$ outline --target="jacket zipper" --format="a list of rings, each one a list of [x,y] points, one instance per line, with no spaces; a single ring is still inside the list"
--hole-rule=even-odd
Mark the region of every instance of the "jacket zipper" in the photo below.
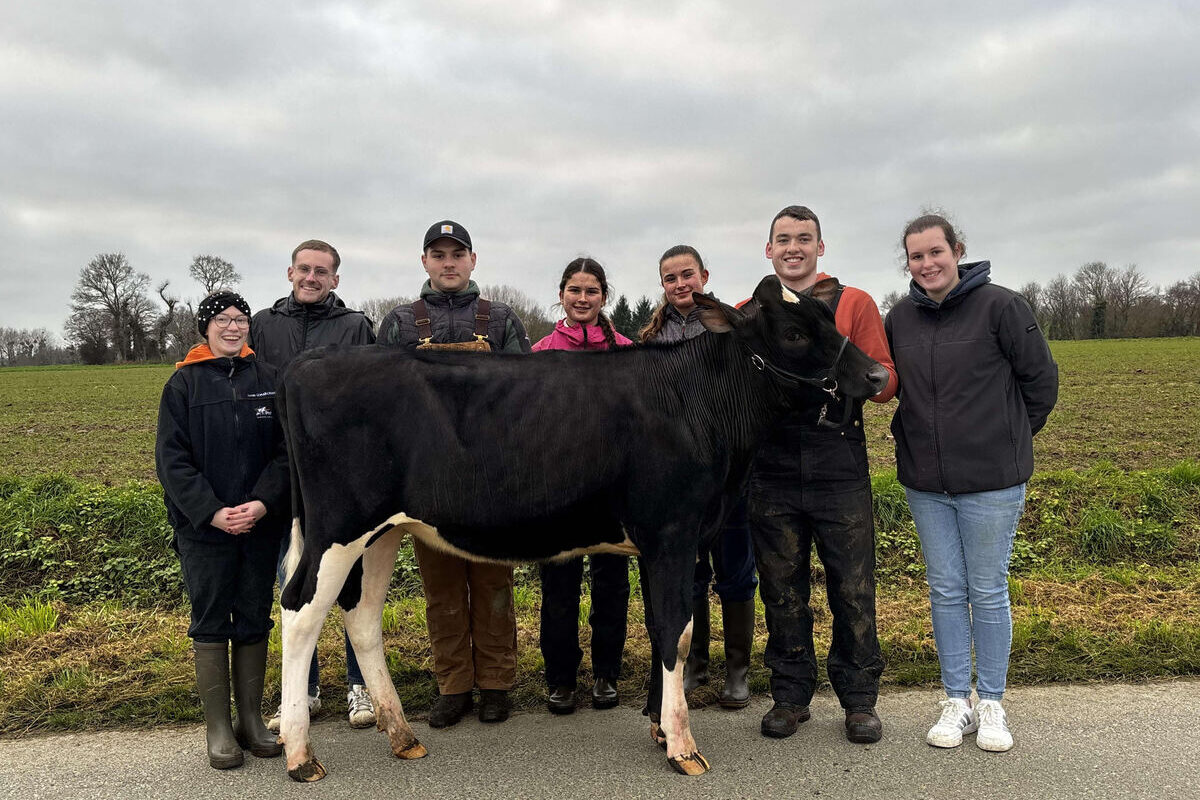
[[[936,381],[936,363],[935,358],[937,350],[937,341],[942,314],[940,307],[935,313],[933,334],[930,346],[930,384],[932,391],[933,419],[934,434],[933,438],[939,483],[943,493],[949,494],[944,474],[940,445],[940,434],[938,396]]]
[[[230,369],[227,377],[229,381],[232,398],[232,406],[234,425],[234,440],[236,444],[241,444],[241,429],[237,390],[233,379],[236,371],[236,362],[230,358]],[[238,475],[239,479],[237,484],[240,488],[245,486],[245,459],[238,457]],[[240,452],[240,446],[236,449]]]

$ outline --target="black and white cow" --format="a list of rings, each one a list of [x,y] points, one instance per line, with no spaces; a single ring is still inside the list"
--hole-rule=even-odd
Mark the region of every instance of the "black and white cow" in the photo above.
[[[277,397],[291,453],[296,518],[286,562],[289,578],[282,596],[283,686],[281,737],[286,746],[288,774],[296,780],[318,780],[326,773],[311,749],[305,685],[308,666],[321,626],[335,599],[339,603],[379,720],[397,758],[419,758],[427,753],[407,722],[387,670],[382,646],[381,613],[401,536],[407,534],[464,557],[509,562],[543,560],[603,552],[640,555],[647,623],[654,655],[650,701],[653,734],[678,772],[697,775],[709,768],[691,734],[681,675],[691,636],[691,585],[698,546],[719,529],[719,522],[742,489],[756,445],[788,408],[821,406],[835,392],[854,399],[872,396],[886,384],[887,372],[837,332],[827,305],[809,296],[795,296],[770,275],[755,290],[758,312],[751,315],[696,294],[709,334],[675,345],[584,354],[555,351],[526,356],[426,353],[375,347],[304,354],[290,367]],[[835,288],[821,283],[813,294]]]

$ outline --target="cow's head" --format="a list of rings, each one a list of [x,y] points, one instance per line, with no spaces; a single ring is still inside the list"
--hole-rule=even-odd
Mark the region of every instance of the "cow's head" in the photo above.
[[[864,399],[875,395],[887,387],[888,371],[864,353],[837,330],[829,303],[838,292],[838,282],[832,278],[821,281],[803,293],[792,292],[773,274],[760,281],[751,301],[757,308],[756,313],[745,313],[698,293],[693,296],[701,311],[700,320],[709,332],[735,335],[756,367],[769,374],[782,388],[799,390],[804,394],[831,392],[853,399]]]

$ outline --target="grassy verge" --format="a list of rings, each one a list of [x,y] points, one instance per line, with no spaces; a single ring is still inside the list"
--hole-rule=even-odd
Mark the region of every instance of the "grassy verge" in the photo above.
[[[186,630],[188,617],[182,609],[146,610],[111,601],[84,606],[33,603],[0,606],[0,735],[175,723],[200,720]],[[1200,674],[1200,564],[1154,568],[1130,567],[1040,571],[1013,580],[1014,640],[1010,683],[1014,685],[1059,681],[1126,680]],[[938,681],[938,667],[923,581],[902,578],[881,585],[878,607],[880,637],[887,664],[885,686],[932,685]],[[419,717],[427,711],[435,692],[421,597],[394,594],[385,610],[384,637],[389,669],[407,711]],[[518,682],[513,696],[517,708],[540,709],[545,699],[538,646],[538,594],[528,582],[518,594]],[[320,717],[341,716],[345,710],[344,661],[340,625],[328,624],[319,641],[323,705]],[[630,630],[620,687],[624,703],[643,701],[649,667],[649,648],[638,599],[630,608]],[[830,620],[820,584],[813,588],[817,647],[822,663],[829,644]],[[751,682],[756,694],[767,690],[767,674],[761,660],[767,636],[760,607]],[[266,707],[278,702],[279,649],[277,629],[272,639]],[[713,646],[714,686],[719,688],[723,657],[719,644]],[[714,687],[702,687],[693,698],[697,704],[716,702]],[[41,614],[43,622],[21,631],[19,619]],[[719,605],[713,604],[714,638],[719,641]],[[57,618],[47,625],[46,610],[50,609]],[[587,625],[581,631],[587,653]]]

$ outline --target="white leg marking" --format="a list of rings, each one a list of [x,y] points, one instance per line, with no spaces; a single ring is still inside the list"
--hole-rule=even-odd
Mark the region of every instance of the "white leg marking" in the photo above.
[[[312,760],[307,699],[307,677],[309,666],[323,623],[342,588],[353,564],[361,556],[367,541],[372,534],[368,533],[345,545],[334,544],[321,556],[313,599],[295,611],[283,609],[281,638],[283,651],[281,738],[285,744],[287,755],[287,767],[290,771]],[[291,563],[299,535],[298,524],[293,524],[293,543],[289,548],[288,559]],[[299,557],[298,551],[295,555],[297,565]],[[293,572],[296,564],[290,564]]]
[[[387,731],[394,755],[412,758],[425,754],[407,721],[386,664],[382,641],[381,622],[382,611],[403,532],[402,528],[393,528],[370,545],[363,556],[363,577],[361,598],[355,608],[345,613],[345,624],[359,662],[365,683],[375,705],[378,729]]]
[[[690,729],[687,704],[683,688],[683,671],[686,655],[689,651],[692,635],[693,624],[690,619],[679,639],[676,664],[672,670],[663,666],[663,692],[661,714],[661,725],[667,737],[667,749],[668,757],[693,754],[697,749]]]

